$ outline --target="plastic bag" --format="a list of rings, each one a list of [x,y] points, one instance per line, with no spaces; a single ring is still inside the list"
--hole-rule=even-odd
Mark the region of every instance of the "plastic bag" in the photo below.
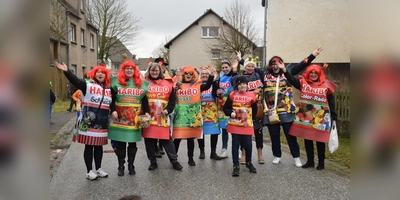
[[[336,121],[333,121],[329,139],[328,146],[330,153],[331,153],[335,152],[338,148],[339,144],[338,138],[338,134],[336,125]]]
[[[270,124],[273,124],[280,123],[279,115],[278,114],[276,110],[277,109],[270,109],[272,110],[268,110],[267,113]]]

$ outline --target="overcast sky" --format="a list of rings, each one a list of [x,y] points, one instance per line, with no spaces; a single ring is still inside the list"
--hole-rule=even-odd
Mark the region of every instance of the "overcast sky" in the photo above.
[[[151,57],[152,51],[163,41],[166,36],[173,38],[197,19],[208,9],[210,8],[218,14],[223,17],[225,8],[228,4],[229,6],[233,0],[142,0],[138,1],[128,0],[128,8],[127,10],[135,14],[136,16],[141,18],[140,23],[143,28],[135,41],[134,45],[128,46],[128,49],[139,58]],[[260,27],[260,36],[262,39],[263,29],[264,7],[261,6],[261,0],[245,0],[244,2],[249,6],[252,12],[252,17],[256,20],[256,24]]]

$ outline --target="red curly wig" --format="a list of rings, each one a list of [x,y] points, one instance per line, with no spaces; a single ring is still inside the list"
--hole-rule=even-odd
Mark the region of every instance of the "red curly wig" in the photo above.
[[[110,84],[110,74],[109,70],[107,70],[105,66],[100,66],[100,65],[95,67],[87,73],[87,78],[89,78],[93,80],[98,84],[100,84],[96,78],[96,72],[100,71],[105,74],[105,77],[104,84],[107,88]]]
[[[325,80],[325,75],[323,70],[321,66],[316,64],[311,64],[313,65],[308,66],[304,72],[303,75],[306,81],[310,83],[313,82],[310,77],[310,73],[314,70],[317,75],[318,75],[318,79],[317,82],[324,83],[326,79]]]
[[[180,80],[185,80],[184,78],[185,72],[192,72],[193,74],[191,82],[195,82],[199,80],[198,79],[199,76],[195,69],[191,66],[185,66],[181,71],[181,77],[182,79]]]
[[[119,71],[117,75],[119,84],[123,85],[125,88],[127,85],[127,81],[126,83],[127,78],[125,74],[125,68],[130,67],[132,67],[134,70],[133,81],[138,89],[139,88],[142,86],[142,80],[140,76],[141,74],[140,70],[137,67],[135,63],[129,60],[122,63]]]

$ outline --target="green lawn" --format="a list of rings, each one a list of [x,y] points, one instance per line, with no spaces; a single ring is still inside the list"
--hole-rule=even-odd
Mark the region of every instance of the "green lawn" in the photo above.
[[[69,107],[70,103],[69,99],[68,101],[64,101],[56,100],[56,101],[53,105],[53,111],[52,111],[53,113],[60,112],[65,112]],[[74,107],[73,110],[75,109]]]
[[[349,168],[350,168],[350,139],[348,138],[341,138],[339,135],[339,148],[332,154],[330,153],[328,149],[328,145],[326,143],[326,150],[325,154],[327,159],[334,162],[338,163]],[[304,139],[300,138],[299,138],[297,140],[300,147],[300,151],[305,152],[304,143]],[[283,132],[281,134],[281,142],[287,144],[287,142]],[[317,157],[316,145],[314,141],[314,152]],[[265,138],[269,138],[269,134],[265,134]]]

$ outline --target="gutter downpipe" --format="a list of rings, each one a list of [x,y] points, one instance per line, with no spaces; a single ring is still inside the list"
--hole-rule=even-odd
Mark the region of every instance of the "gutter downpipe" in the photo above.
[[[263,49],[263,53],[262,66],[265,67],[266,65],[266,58],[267,60],[266,55],[267,51],[266,47],[267,41],[266,37],[267,31],[267,14],[268,0],[265,0],[265,4],[264,19],[264,34]]]

